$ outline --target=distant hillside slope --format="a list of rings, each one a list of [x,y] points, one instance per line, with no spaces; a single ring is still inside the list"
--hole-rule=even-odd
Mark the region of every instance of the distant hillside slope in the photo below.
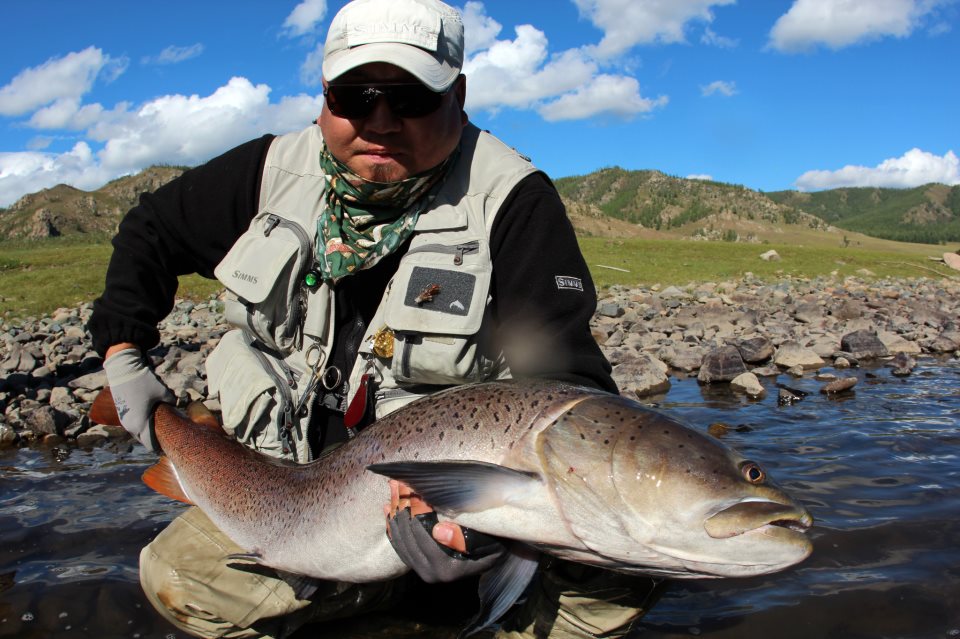
[[[951,187],[941,184],[928,184],[910,189],[872,188],[841,188],[817,192],[785,191],[766,193],[770,199],[809,213],[839,227],[877,237],[899,241],[929,243],[960,241],[960,186]]]
[[[755,228],[788,225],[799,225],[827,230],[828,224],[793,207],[780,204],[755,191],[742,186],[710,181],[672,177],[655,170],[630,171],[615,166],[582,176],[556,179],[556,186],[571,212],[589,217],[606,216],[651,229],[676,234],[721,239],[710,235],[736,233],[740,239],[750,239],[750,226]]]
[[[153,166],[135,175],[115,179],[96,191],[87,192],[63,184],[32,194],[25,195],[7,209],[0,209],[0,239],[12,238],[33,239],[81,233],[113,232],[123,215],[136,204],[141,193],[153,191],[183,173],[186,167]]]

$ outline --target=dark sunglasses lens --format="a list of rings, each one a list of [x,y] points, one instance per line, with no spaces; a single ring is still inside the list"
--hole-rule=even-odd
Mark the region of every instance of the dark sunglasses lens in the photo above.
[[[432,91],[420,84],[410,84],[408,85],[385,85],[378,87],[359,85],[329,85],[325,94],[328,107],[335,116],[351,119],[365,118],[371,114],[378,98],[382,95],[386,98],[389,108],[397,117],[412,118],[422,117],[434,112],[440,105],[443,95]]]
[[[330,85],[325,93],[327,104],[331,112],[336,116],[351,119],[359,119],[367,116],[372,112],[379,93],[369,87],[342,85]]]
[[[430,90],[422,85],[404,85],[391,87],[386,90],[388,103],[393,113],[399,117],[414,118],[425,116],[437,110],[442,100],[442,94]]]

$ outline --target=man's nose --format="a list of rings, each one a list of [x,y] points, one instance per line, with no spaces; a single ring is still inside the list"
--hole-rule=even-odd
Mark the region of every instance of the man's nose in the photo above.
[[[372,112],[364,119],[364,127],[371,131],[379,133],[387,133],[397,131],[401,126],[401,118],[397,117],[390,108],[385,96],[381,95],[376,98]]]

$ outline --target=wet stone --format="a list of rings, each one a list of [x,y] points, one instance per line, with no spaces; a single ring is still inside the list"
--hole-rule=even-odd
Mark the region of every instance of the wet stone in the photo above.
[[[846,377],[834,380],[822,387],[820,392],[826,394],[836,394],[851,390],[856,385],[858,381],[856,377]]]
[[[698,374],[698,379],[701,383],[728,382],[748,371],[736,347],[726,346],[706,352]]]
[[[738,349],[744,362],[749,363],[760,363],[766,361],[772,357],[775,351],[774,347],[770,340],[762,336],[759,336],[741,340],[737,344]]]
[[[859,359],[871,359],[889,356],[889,352],[886,347],[879,338],[876,332],[868,330],[862,329],[845,334],[841,339],[841,349],[852,354]]]

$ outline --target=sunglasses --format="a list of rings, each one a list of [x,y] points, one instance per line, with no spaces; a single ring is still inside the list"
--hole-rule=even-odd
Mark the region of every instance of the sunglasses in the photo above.
[[[419,83],[400,83],[396,84],[330,84],[323,91],[327,106],[335,116],[348,119],[361,119],[369,116],[373,111],[378,99],[382,96],[386,99],[388,107],[395,116],[403,118],[418,118],[427,116],[438,109],[444,96],[449,90],[438,93]]]

